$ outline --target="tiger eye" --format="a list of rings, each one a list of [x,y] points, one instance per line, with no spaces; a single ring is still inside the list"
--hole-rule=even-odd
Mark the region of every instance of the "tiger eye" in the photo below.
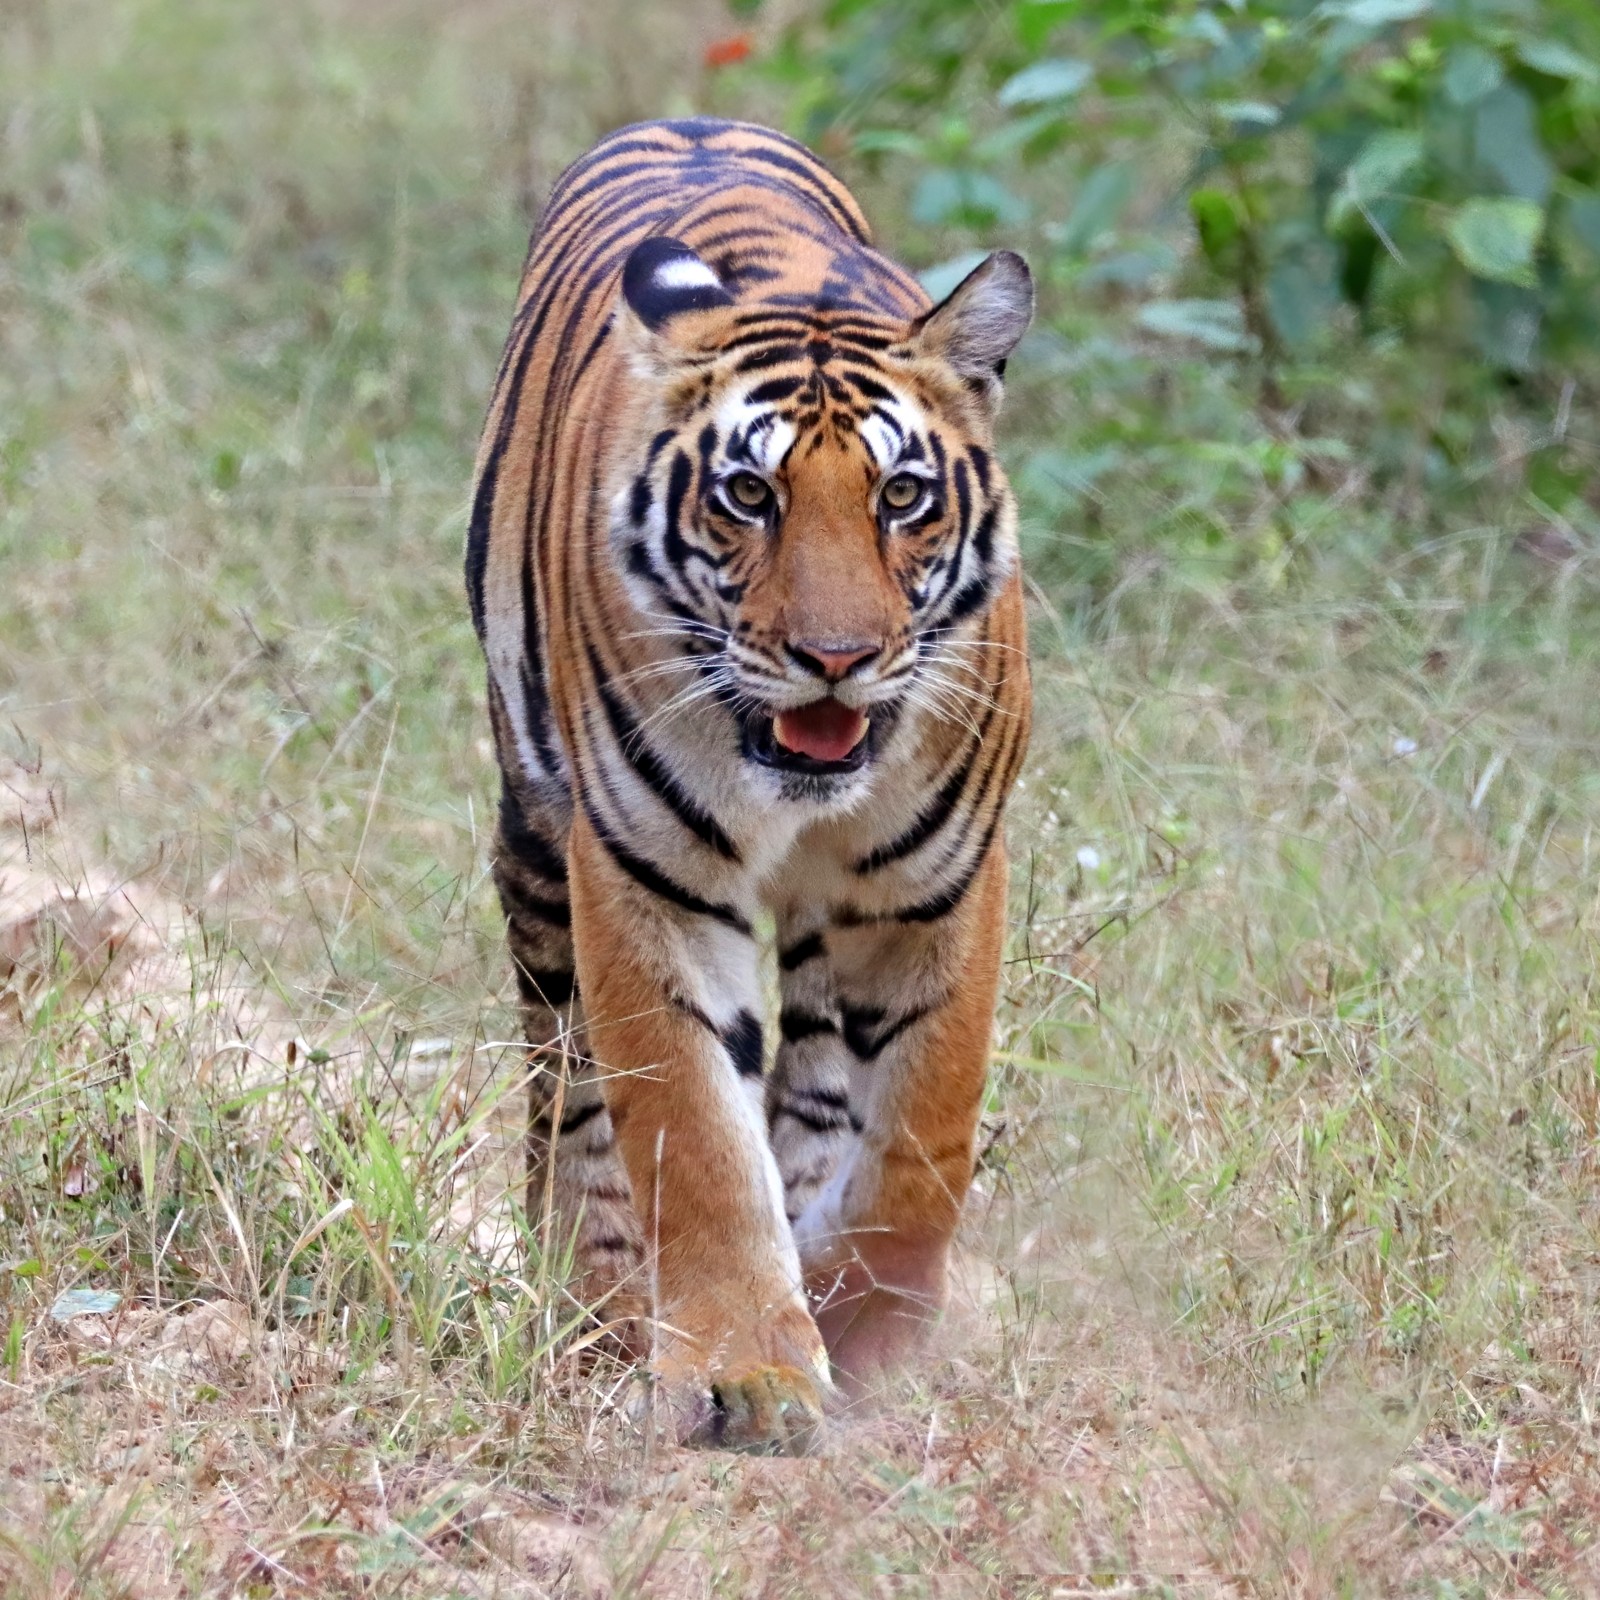
[[[727,489],[735,504],[744,510],[757,511],[765,509],[772,499],[772,491],[764,480],[752,473],[737,473],[727,480]]]
[[[924,491],[922,480],[911,474],[899,474],[886,481],[881,492],[882,501],[891,509],[901,511],[908,509],[920,499]]]

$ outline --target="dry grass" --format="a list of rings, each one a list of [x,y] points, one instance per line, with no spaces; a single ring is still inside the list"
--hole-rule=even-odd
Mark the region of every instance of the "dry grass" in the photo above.
[[[1062,587],[1037,597],[1041,730],[1013,819],[1016,927],[994,1079],[993,1142],[974,1199],[957,1302],[928,1361],[805,1463],[688,1455],[655,1436],[641,1382],[573,1349],[561,1275],[505,1205],[512,1012],[481,836],[493,785],[458,567],[467,465],[522,246],[526,198],[602,124],[725,95],[697,65],[717,9],[678,7],[642,26],[608,0],[534,23],[513,8],[77,4],[16,7],[4,41],[0,159],[0,680],[8,747],[0,852],[0,1579],[6,1595],[1590,1594],[1600,1592],[1596,1146],[1600,1075],[1595,528],[1569,529],[1556,559],[1519,552],[1519,481],[1502,471],[1452,533],[1409,551],[1356,481],[1325,496],[1263,488],[1252,528],[1280,522],[1297,557],[1221,584],[1136,559],[1096,598]],[[1035,437],[1074,425],[1043,346],[1016,412]],[[1094,509],[1113,536],[1181,513],[1164,490],[1124,487]]]

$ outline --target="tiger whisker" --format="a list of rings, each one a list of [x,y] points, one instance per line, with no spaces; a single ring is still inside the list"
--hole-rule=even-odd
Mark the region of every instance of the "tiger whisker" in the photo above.
[[[925,681],[937,686],[945,695],[973,709],[987,713],[1004,711],[995,695],[986,688],[977,687],[967,676],[957,677],[942,669],[945,664],[935,661],[926,664]]]
[[[937,720],[952,725],[964,727],[974,738],[981,737],[981,729],[957,702],[952,702],[940,693],[941,687],[925,678],[913,682],[906,691],[906,697]]]
[[[712,658],[702,657],[680,657],[662,661],[647,663],[620,676],[616,681],[624,685],[631,685],[659,677],[688,672],[701,673],[706,671]]]
[[[726,693],[730,686],[721,680],[725,669],[720,668],[703,681],[689,685],[671,697],[648,717],[638,724],[634,737],[638,737],[651,727],[667,718],[680,715],[693,705],[709,697]]]
[[[929,693],[927,684],[918,683],[908,688],[905,695],[906,700],[937,722],[958,725],[958,720],[945,705]]]
[[[934,628],[919,636],[918,646],[934,649],[956,648],[979,652],[993,650],[1025,655],[1026,651],[1020,647],[989,638],[967,639]]]

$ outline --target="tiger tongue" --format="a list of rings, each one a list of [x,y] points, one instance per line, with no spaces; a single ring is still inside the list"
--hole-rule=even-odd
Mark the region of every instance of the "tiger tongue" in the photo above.
[[[773,730],[776,742],[785,749],[824,762],[842,761],[855,749],[867,733],[868,719],[864,713],[830,698],[778,714],[774,719]]]

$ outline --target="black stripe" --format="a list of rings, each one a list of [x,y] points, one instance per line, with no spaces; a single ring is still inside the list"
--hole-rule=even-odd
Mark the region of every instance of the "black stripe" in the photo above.
[[[571,912],[569,903],[532,895],[517,894],[517,915],[525,915],[562,929],[571,929]]]
[[[745,398],[748,403],[758,404],[773,403],[789,398],[802,387],[805,380],[798,376],[787,376],[767,380],[748,392]]]
[[[873,1031],[883,1019],[884,1014],[880,1008],[848,1008],[844,1010],[843,1036],[847,1047],[862,1061],[873,1061],[897,1038],[931,1011],[931,1007],[917,1008],[903,1015],[874,1037]]]
[[[1003,734],[995,741],[970,801],[966,807],[958,833],[940,861],[931,869],[934,874],[941,874],[954,866],[983,816],[1002,776],[1012,747]],[[994,714],[992,709],[985,714],[985,733],[988,719]]]
[[[788,341],[790,349],[803,353],[806,344],[817,332],[816,316],[771,309],[774,302],[769,298],[763,309],[736,315],[732,320],[742,331],[718,342],[718,354],[725,356],[733,350],[783,339]],[[882,325],[829,318],[826,323],[826,339],[866,358],[892,348],[895,342],[882,331]],[[815,311],[812,296],[797,297],[808,313]]]
[[[982,609],[992,597],[993,574],[981,574],[970,581],[957,595],[940,619],[940,625],[945,628],[952,627]]]
[[[497,438],[474,491],[465,556],[465,578],[472,621],[480,640],[484,637],[484,590],[494,502],[496,496],[500,463],[506,441]]]
[[[825,953],[824,939],[820,932],[812,932],[779,953],[779,964],[782,971],[791,972],[813,959]]]
[[[987,564],[992,560],[993,548],[993,535],[996,527],[998,515],[998,506],[991,504],[980,520],[974,538],[974,546],[980,561]]]
[[[561,1120],[559,1131],[564,1135],[573,1133],[604,1112],[605,1106],[603,1099],[597,1099],[564,1114]]]
[[[812,1132],[820,1135],[842,1131],[853,1126],[853,1119],[847,1114],[833,1111],[815,1112],[806,1109],[790,1101],[779,1101],[775,1115],[787,1116]]]
[[[742,1077],[761,1076],[763,1065],[763,1036],[759,1019],[748,1010],[741,1010],[720,1032],[719,1037],[737,1073]]]
[[[847,1113],[851,1110],[848,1094],[842,1090],[810,1086],[800,1086],[786,1091],[786,1098],[804,1100],[831,1109]]]
[[[502,785],[499,812],[500,840],[520,864],[555,882],[564,883],[568,880],[564,853],[530,825],[518,800],[509,787]]]
[[[941,894],[904,910],[894,913],[888,918],[878,918],[873,920],[891,920],[902,923],[925,922],[936,921],[953,911],[965,897],[987,857],[989,848],[1003,816],[1003,807],[999,807],[991,821],[973,861],[965,874]]]
[[[894,398],[893,392],[860,369],[849,365],[843,367],[843,378],[867,399],[878,402],[891,402]],[[895,423],[896,431],[904,432]],[[884,421],[893,421],[885,416]]]
[[[806,189],[795,191],[803,198],[812,195],[819,206],[838,227],[858,243],[865,244],[868,238],[856,220],[840,202],[835,193],[829,191],[819,179],[816,167],[777,152],[755,148],[747,148],[736,153],[744,161],[761,161],[805,182]]]
[[[969,777],[978,751],[975,747],[971,759],[961,764],[939,791],[932,802],[901,835],[855,863],[852,870],[858,875],[865,875],[876,871],[914,852],[944,826],[952,814]]]
[[[663,872],[649,860],[634,853],[608,829],[591,806],[585,801],[585,812],[598,840],[622,870],[648,891],[690,913],[710,917],[748,936],[752,933],[751,924],[734,906],[703,899]]]
[[[576,992],[576,981],[573,972],[561,969],[539,970],[526,970],[517,964],[516,975],[521,1000],[528,1005],[542,1004],[552,1008],[569,1004]]]
[[[690,1018],[716,1037],[717,1030],[709,1015],[696,1003],[684,996],[674,994],[669,996],[668,1001],[673,1009]]]
[[[606,1109],[603,1099],[597,1098],[564,1113],[559,1126],[559,1132],[563,1135],[573,1133],[601,1114]],[[540,1113],[530,1118],[530,1125],[537,1128],[551,1129],[553,1121],[554,1104],[553,1099]]]
[[[665,506],[663,552],[669,562],[681,569],[691,548],[683,539],[679,527],[684,502],[689,491],[693,469],[689,456],[680,448],[675,453],[669,472]]]
[[[658,754],[644,738],[636,718],[613,689],[592,643],[586,649],[606,717],[624,760],[663,805],[700,840],[724,858],[736,863],[741,860],[737,847],[712,814],[683,788]]]
[[[790,343],[759,348],[739,360],[734,370],[739,374],[791,362],[799,362],[805,359],[805,346]]]
[[[962,551],[961,546],[964,542],[969,528],[972,510],[970,471],[964,459],[955,463],[954,476],[958,514],[959,543],[954,558],[954,565],[959,568]]]
[[[779,1023],[782,1036],[786,1043],[797,1043],[814,1036],[838,1034],[839,1024],[831,1017],[821,1016],[796,1009],[785,1008],[780,1013]]]
[[[567,901],[532,893],[504,874],[497,874],[496,880],[504,911],[509,919],[527,917],[563,929],[571,927],[571,910]]]

